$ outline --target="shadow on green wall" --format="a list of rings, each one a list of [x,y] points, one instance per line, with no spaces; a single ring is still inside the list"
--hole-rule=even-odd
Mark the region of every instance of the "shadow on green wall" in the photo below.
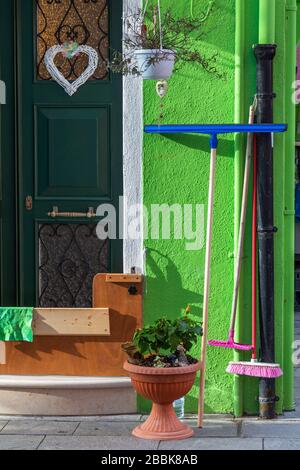
[[[196,292],[184,288],[182,284],[182,278],[175,264],[170,257],[155,249],[147,247],[147,271],[151,270],[152,276],[147,276],[146,287],[148,295],[147,306],[148,312],[152,307],[154,315],[158,318],[162,316],[169,316],[174,319],[174,314],[178,313],[188,305],[191,305],[191,315],[202,318],[202,308],[192,304],[202,304],[203,296]],[[161,267],[161,258],[165,258],[166,264],[163,271]],[[154,259],[156,255],[159,259]]]
[[[203,296],[198,293],[183,287],[181,275],[175,264],[169,256],[154,248],[147,247],[147,270],[149,273],[146,279],[146,286],[147,294],[145,302],[147,303],[147,311],[151,313],[151,322],[163,316],[171,318],[179,314],[185,308],[187,304],[191,304],[191,315],[202,319],[202,308]],[[186,413],[196,413],[198,405],[198,391],[199,375],[192,390],[185,398],[185,409]],[[206,387],[207,393],[216,396],[221,396],[224,391],[223,383],[217,387],[215,381],[206,378]],[[138,395],[138,408],[140,412],[149,413],[151,409],[151,402]],[[205,405],[205,412],[211,414],[215,413],[214,406],[207,403]],[[200,340],[191,353],[194,357],[198,356],[200,349]],[[231,409],[228,406],[227,412]]]
[[[192,134],[162,134],[165,138],[174,142],[180,144],[189,148],[205,152],[208,152],[210,148],[209,140],[210,140],[209,136],[196,135]],[[219,139],[218,154],[220,156],[234,158],[233,143],[231,140]]]

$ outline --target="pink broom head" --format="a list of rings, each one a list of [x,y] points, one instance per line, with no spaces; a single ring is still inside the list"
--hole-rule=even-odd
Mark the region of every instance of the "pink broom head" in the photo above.
[[[235,342],[230,340],[227,341],[211,340],[207,343],[211,346],[223,348],[238,350],[243,351],[249,351],[253,349],[253,346],[251,345],[246,345],[238,343]]]
[[[226,371],[231,374],[261,378],[267,378],[271,379],[281,377],[283,374],[279,364],[259,363],[261,362],[253,361],[251,362],[230,362],[228,366]]]
[[[229,333],[229,337],[227,341],[211,340],[207,343],[211,346],[223,348],[238,350],[243,351],[249,351],[253,349],[253,345],[247,345],[239,343],[234,342],[234,331],[230,329]]]

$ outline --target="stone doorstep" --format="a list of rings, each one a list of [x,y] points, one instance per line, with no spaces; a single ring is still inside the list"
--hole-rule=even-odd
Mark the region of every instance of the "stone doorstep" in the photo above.
[[[8,416],[14,414],[24,416],[37,416],[46,415],[50,418],[65,415],[72,417],[76,415],[88,416],[120,414],[136,414],[136,395],[131,386],[122,388],[76,389],[72,388],[68,389],[24,389],[18,388],[13,390],[4,388],[0,390],[0,414],[5,416],[6,421]]]
[[[0,385],[1,389],[29,389],[38,390],[42,389],[53,390],[68,390],[72,389],[76,390],[115,389],[129,388],[132,389],[131,380],[127,377],[105,377],[83,376],[68,376],[46,375],[4,375],[0,375]]]

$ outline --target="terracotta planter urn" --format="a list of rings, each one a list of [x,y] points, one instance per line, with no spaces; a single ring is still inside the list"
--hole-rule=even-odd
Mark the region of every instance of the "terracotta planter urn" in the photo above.
[[[151,413],[147,420],[133,430],[132,434],[136,437],[154,440],[179,440],[188,438],[193,435],[193,430],[188,426],[180,421],[177,417],[173,407],[173,402],[187,394],[193,386],[197,372],[200,368],[200,362],[186,367],[172,368],[156,368],[136,366],[131,364],[126,361],[124,365],[125,370],[131,379],[132,384],[137,393],[148,399],[152,400],[153,404]]]

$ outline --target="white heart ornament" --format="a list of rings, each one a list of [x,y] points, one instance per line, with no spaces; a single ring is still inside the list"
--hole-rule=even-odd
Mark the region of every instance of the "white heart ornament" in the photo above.
[[[64,89],[69,96],[71,96],[75,94],[79,88],[81,86],[92,76],[97,68],[99,59],[96,50],[89,46],[83,45],[79,46],[72,54],[75,55],[82,53],[88,56],[89,60],[89,64],[82,74],[73,82],[69,82],[56,67],[54,60],[57,54],[66,52],[65,46],[61,45],[55,45],[47,50],[44,61],[47,69],[52,78]]]

